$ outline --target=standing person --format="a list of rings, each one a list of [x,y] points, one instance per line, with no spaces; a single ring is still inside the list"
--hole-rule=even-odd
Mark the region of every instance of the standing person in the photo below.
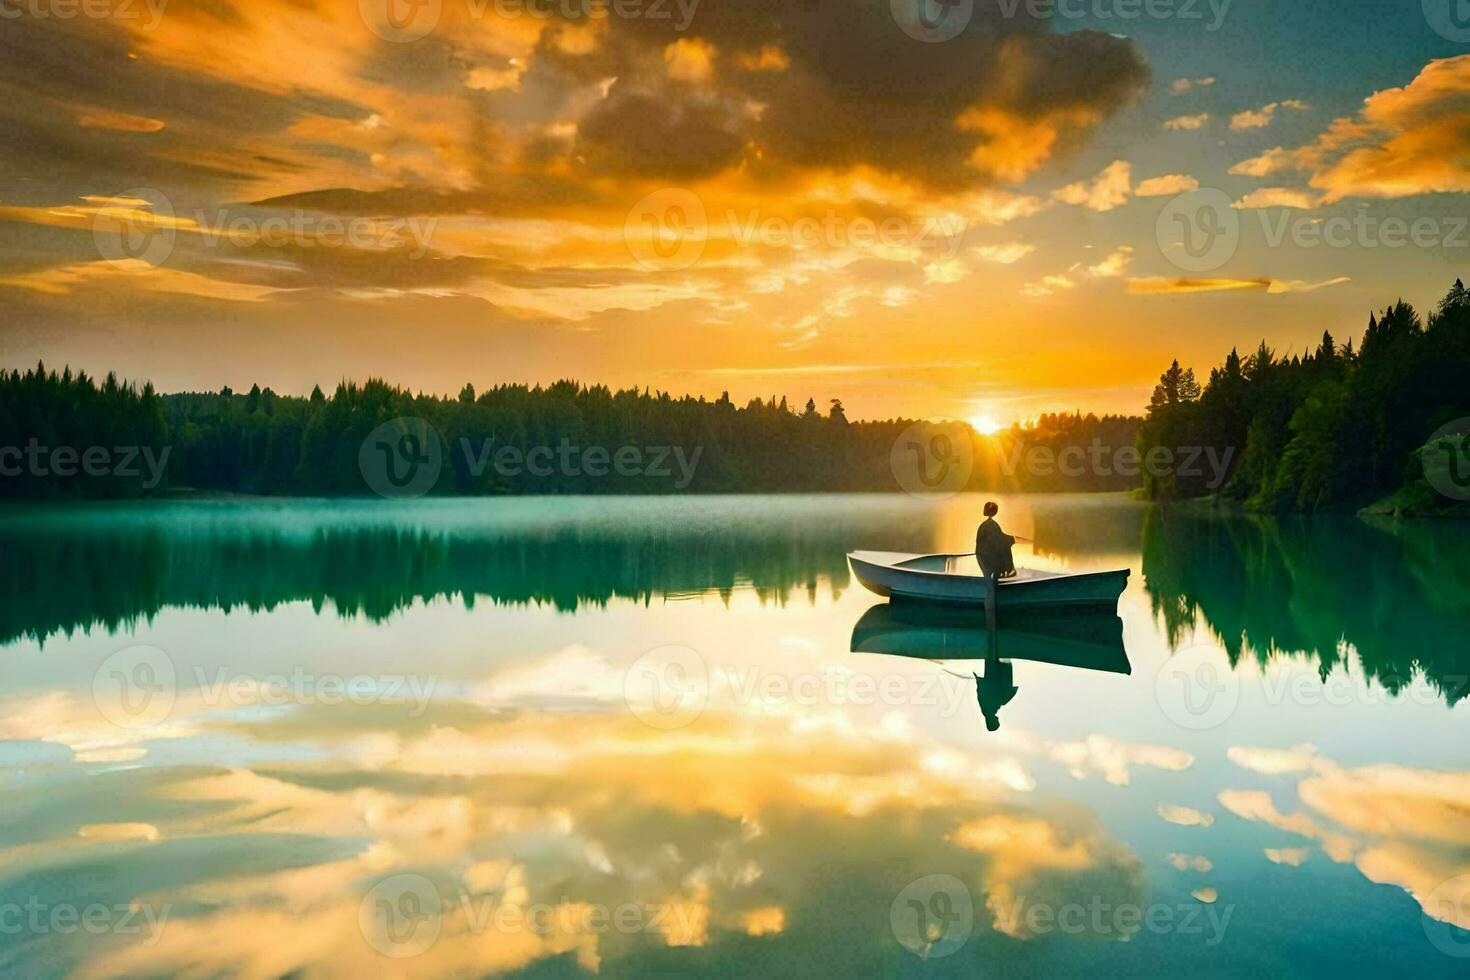
[[[979,526],[976,536],[976,556],[984,575],[1006,578],[1016,575],[1011,549],[1016,539],[1002,530],[995,517],[998,512],[998,505],[991,500],[983,506],[985,519]]]

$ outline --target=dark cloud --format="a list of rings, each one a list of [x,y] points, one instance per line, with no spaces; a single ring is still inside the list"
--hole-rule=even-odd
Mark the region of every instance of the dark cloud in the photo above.
[[[738,162],[745,138],[739,111],[726,100],[703,93],[682,91],[672,82],[641,90],[620,81],[582,124],[576,148],[579,163],[588,174],[610,174],[687,180],[710,176]]]
[[[825,0],[803,4],[756,0],[701,8],[688,35],[677,36],[647,21],[617,22],[609,49],[621,62],[604,68],[619,76],[618,86],[582,125],[576,150],[595,169],[627,174],[678,177],[721,169],[733,163],[738,146],[765,158],[811,168],[843,168],[866,164],[923,183],[988,183],[1006,175],[1004,168],[971,161],[976,150],[1030,126],[1063,150],[1146,89],[1151,74],[1139,48],[1129,40],[1092,32],[1050,35],[1046,24],[1023,16],[1008,18],[981,3],[964,34],[939,44],[919,41],[900,30],[885,0]],[[668,80],[653,84],[666,43],[706,41],[715,51],[708,83]],[[790,61],[785,71],[750,72],[738,66],[738,54],[778,45]],[[959,126],[956,121],[971,108],[990,111],[990,129]],[[711,106],[750,106],[756,111],[715,113]]]

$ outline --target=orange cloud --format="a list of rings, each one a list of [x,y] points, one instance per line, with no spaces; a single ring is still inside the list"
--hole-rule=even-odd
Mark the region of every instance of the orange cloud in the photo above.
[[[1171,91],[1176,95],[1181,95],[1190,91],[1195,88],[1202,88],[1214,85],[1216,81],[1215,77],[1188,78],[1176,78],[1171,84]]]
[[[1269,294],[1308,292],[1350,281],[1350,277],[1341,277],[1314,283],[1297,280],[1279,280],[1267,277],[1249,279],[1164,277],[1130,279],[1127,286],[1127,292],[1134,295],[1166,295],[1262,289]]]
[[[1268,104],[1257,110],[1248,110],[1237,113],[1231,119],[1230,128],[1235,131],[1264,128],[1270,125],[1279,109],[1306,110],[1310,108],[1307,104],[1298,100],[1287,100]]]
[[[1091,182],[1081,181],[1063,187],[1053,192],[1053,199],[1070,204],[1084,206],[1091,210],[1102,212],[1110,211],[1126,203],[1131,191],[1131,167],[1129,163],[1119,160],[1111,164],[1097,175]]]
[[[754,52],[743,52],[736,57],[736,62],[738,66],[748,71],[786,71],[790,65],[790,58],[779,45],[769,44]]]
[[[680,81],[695,82],[706,82],[712,75],[714,62],[717,53],[714,45],[700,38],[676,40],[664,49],[664,57],[670,78]]]
[[[1135,188],[1134,193],[1138,196],[1143,197],[1172,195],[1197,190],[1200,185],[1197,179],[1191,176],[1182,174],[1172,174],[1144,180]]]
[[[1278,146],[1256,157],[1248,159],[1229,168],[1229,174],[1257,177],[1265,177],[1284,170],[1296,169],[1296,158],[1294,154]]]
[[[1036,249],[1033,245],[1018,242],[1005,244],[980,246],[974,250],[977,257],[984,261],[1007,265],[1011,265],[1030,254]]]
[[[162,130],[166,127],[163,121],[127,113],[103,109],[87,109],[78,116],[77,122],[82,128],[97,129],[104,129],[122,132],[145,133],[154,133]]]
[[[1187,806],[1168,804],[1162,804],[1157,807],[1157,814],[1167,822],[1182,826],[1190,826],[1209,827],[1213,825],[1215,817],[1207,812],[1203,812]]]
[[[1298,848],[1264,848],[1264,853],[1268,860],[1273,863],[1291,866],[1299,866],[1307,860],[1310,854],[1310,849],[1305,847]]]
[[[1398,885],[1412,894],[1428,917],[1470,929],[1470,914],[1463,902],[1463,887],[1456,887],[1470,871],[1470,828],[1464,817],[1470,805],[1470,773],[1433,771],[1388,765],[1346,769],[1316,753],[1309,745],[1283,750],[1231,749],[1232,758],[1238,763],[1266,773],[1313,772],[1296,787],[1302,802],[1349,833],[1328,829],[1307,813],[1281,814],[1267,793],[1256,791],[1224,791],[1218,798],[1236,816],[1319,841],[1325,853],[1337,863],[1352,862],[1369,881]],[[1308,848],[1266,848],[1266,857],[1275,863],[1297,867],[1308,859]]]
[[[1167,120],[1164,124],[1165,129],[1180,131],[1193,131],[1201,129],[1211,118],[1209,113],[1200,113],[1200,114],[1178,117]]]
[[[1170,853],[1167,857],[1168,862],[1179,871],[1193,870],[1203,873],[1213,870],[1213,864],[1207,857],[1180,853]]]
[[[956,119],[956,127],[963,131],[976,133],[984,137],[984,141],[971,153],[970,162],[978,170],[1006,182],[1020,181],[1029,176],[1051,157],[1064,130],[1068,127],[1086,128],[1096,124],[1100,117],[1094,112],[1083,110],[1056,113],[1038,118],[1030,118],[1001,108],[988,106],[968,109]]]
[[[1231,205],[1238,209],[1255,209],[1273,207],[1283,207],[1297,209],[1312,209],[1318,204],[1315,196],[1309,192],[1278,187],[1256,189]]]
[[[1290,170],[1310,172],[1310,186],[1321,192],[1321,203],[1332,203],[1347,198],[1395,198],[1430,193],[1459,193],[1470,191],[1470,107],[1463,95],[1470,86],[1470,54],[1430,62],[1409,85],[1380,91],[1367,98],[1357,116],[1338,118],[1314,142],[1290,151],[1279,147],[1236,165],[1230,172],[1258,177]]]

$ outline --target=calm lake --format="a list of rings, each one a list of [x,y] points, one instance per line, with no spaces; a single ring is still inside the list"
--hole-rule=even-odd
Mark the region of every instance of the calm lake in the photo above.
[[[802,497],[190,502],[7,508],[0,519],[0,973],[15,975],[825,975],[1231,975],[1396,973],[1465,977],[1470,962],[1470,688],[1470,528],[1455,524],[1269,519],[1160,510],[1117,497],[997,497],[1020,564],[1059,570],[1131,569],[1117,617],[1057,613],[998,632],[1017,689],[990,733],[977,706],[975,676],[997,668],[958,659],[985,637],[971,626],[897,619],[849,576],[848,549],[969,552],[982,500],[813,495]]]

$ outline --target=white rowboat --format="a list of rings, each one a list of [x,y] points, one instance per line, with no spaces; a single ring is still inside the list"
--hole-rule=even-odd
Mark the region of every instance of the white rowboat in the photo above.
[[[894,599],[984,607],[989,584],[971,555],[934,554],[930,555],[855,550],[847,555],[854,576],[871,592]],[[1050,606],[1115,606],[1128,580],[1129,570],[1071,573],[1018,568],[1016,576],[996,582],[996,609]]]

